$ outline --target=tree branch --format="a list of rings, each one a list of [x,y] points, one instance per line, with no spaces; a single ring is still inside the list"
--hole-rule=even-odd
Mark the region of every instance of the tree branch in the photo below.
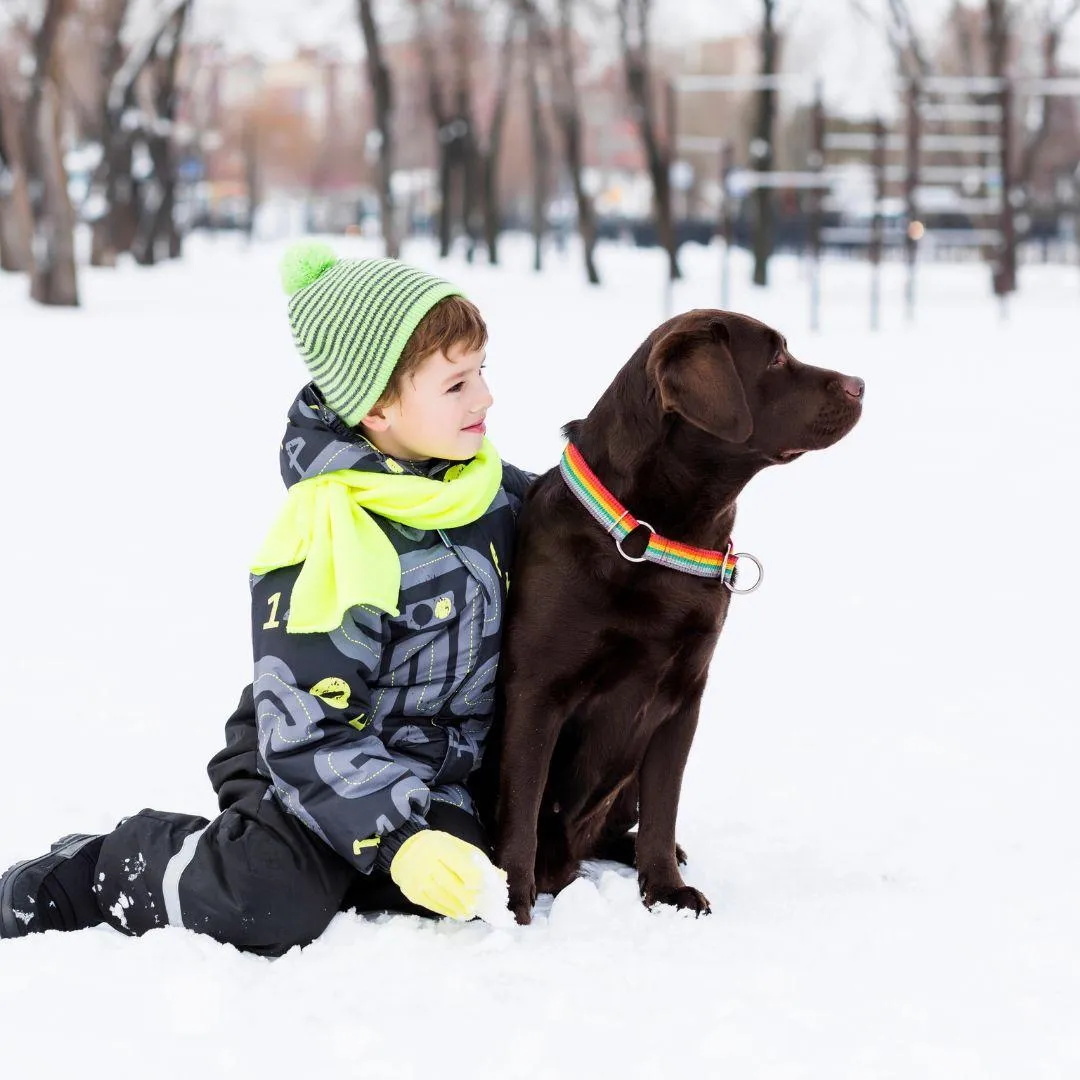
[[[135,82],[153,56],[158,44],[178,15],[191,5],[192,0],[166,0],[153,31],[134,46],[114,78],[108,94],[108,106],[111,113],[118,114],[130,105],[133,95]]]

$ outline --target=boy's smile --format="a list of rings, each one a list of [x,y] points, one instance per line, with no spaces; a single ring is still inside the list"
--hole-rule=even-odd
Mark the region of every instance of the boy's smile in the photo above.
[[[476,456],[486,431],[486,414],[493,401],[482,373],[486,350],[470,350],[463,345],[455,345],[445,352],[440,350],[425,359],[411,376],[405,379],[399,397],[389,404],[374,408],[361,422],[367,437],[383,453],[406,460],[442,459],[467,460]]]

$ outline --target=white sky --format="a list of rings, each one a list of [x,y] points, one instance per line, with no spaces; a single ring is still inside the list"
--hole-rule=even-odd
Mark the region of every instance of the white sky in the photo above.
[[[1080,368],[1068,344],[1080,334],[1078,267],[1027,265],[1008,320],[999,318],[984,265],[923,267],[915,327],[901,319],[902,266],[885,266],[882,334],[867,331],[868,267],[853,260],[825,264],[822,333],[810,333],[805,268],[777,258],[770,290],[753,290],[744,253],[735,253],[732,305],[782,329],[799,358],[866,378],[865,417],[840,445],[755,477],[739,501],[736,546],[764,560],[763,588],[734,601],[715,658],[683,789],[677,834],[692,858],[685,876],[711,898],[715,914],[699,921],[642,909],[632,875],[599,865],[525,929],[338,917],[320,942],[272,963],[175,929],[129,940],[107,929],[0,942],[0,1033],[4,1077],[106,1077],[110,1080],[237,1080],[242,1077],[512,1080],[732,1077],[759,1080],[1041,1080],[1080,1076],[1080,798],[1074,643],[1080,581],[1073,523]],[[0,680],[3,687],[0,867],[38,853],[68,831],[104,831],[141,806],[208,814],[214,805],[204,769],[251,668],[247,563],[283,498],[276,457],[286,409],[302,380],[275,271],[281,243],[245,247],[225,236],[193,243],[185,260],[149,271],[83,272],[83,309],[47,311],[28,304],[24,279],[0,274],[4,354],[30,360],[0,365],[7,446],[20,448],[7,469],[0,563],[5,569]],[[602,289],[588,289],[573,253],[532,275],[527,243],[505,239],[505,268],[436,263],[429,245],[411,243],[405,254],[462,284],[490,320],[491,437],[506,459],[541,470],[558,460],[561,423],[582,415],[663,312],[661,253],[601,246]],[[716,305],[719,251],[688,246],[676,307]],[[340,240],[341,254],[374,253],[362,240]]]

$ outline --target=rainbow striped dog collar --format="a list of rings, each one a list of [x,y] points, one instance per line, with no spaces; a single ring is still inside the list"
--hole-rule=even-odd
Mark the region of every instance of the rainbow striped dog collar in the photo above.
[[[733,553],[731,541],[724,552],[694,547],[662,537],[646,522],[637,520],[602,484],[573,444],[568,444],[560,461],[560,471],[569,488],[604,530],[613,536],[619,555],[631,562],[648,561],[697,576],[721,579],[722,584],[732,592],[747,593],[757,588],[763,579],[763,569],[758,559],[746,553]],[[736,589],[733,584],[739,557],[751,560],[759,570],[757,580],[748,589]],[[636,557],[626,554],[622,545],[626,537],[638,527],[647,528],[651,534],[643,555]]]

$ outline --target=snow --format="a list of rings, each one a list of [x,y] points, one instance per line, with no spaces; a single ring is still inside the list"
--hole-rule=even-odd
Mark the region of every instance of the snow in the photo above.
[[[867,379],[865,418],[838,446],[758,476],[741,499],[735,542],[765,563],[764,587],[735,600],[715,659],[683,790],[677,835],[690,856],[685,878],[711,898],[711,917],[642,908],[632,873],[600,862],[558,898],[542,897],[530,928],[341,914],[313,945],[269,962],[180,929],[129,939],[107,928],[0,942],[0,1049],[4,1075],[219,1078],[259,1075],[485,1078],[726,1076],[776,1078],[1043,1078],[1080,1076],[1080,787],[1074,653],[1078,582],[1073,506],[1080,269],[1024,265],[1021,292],[1002,317],[981,265],[923,268],[915,325],[903,323],[901,267],[885,268],[882,333],[868,332],[869,271],[856,261],[826,264],[821,332],[809,331],[809,286],[798,262],[778,259],[771,288],[753,291],[744,254],[734,253],[731,305],[779,326],[798,357]],[[24,280],[0,277],[0,315],[8,454],[2,661],[4,782],[0,792],[0,866],[36,854],[70,831],[104,831],[141,806],[209,814],[215,806],[204,769],[250,670],[247,564],[282,498],[276,455],[286,409],[304,376],[288,335],[273,242],[246,248],[225,236],[193,242],[184,261],[149,270],[85,271],[82,310],[44,310],[26,302]],[[506,458],[534,470],[555,464],[562,422],[581,416],[647,332],[665,316],[660,254],[601,247],[602,290],[589,290],[572,251],[534,277],[525,241],[510,239],[504,268],[438,263],[428,242],[411,242],[404,254],[459,281],[490,318],[491,437]],[[686,248],[677,308],[716,303],[720,251]],[[334,239],[340,254],[376,252],[372,240]]]

